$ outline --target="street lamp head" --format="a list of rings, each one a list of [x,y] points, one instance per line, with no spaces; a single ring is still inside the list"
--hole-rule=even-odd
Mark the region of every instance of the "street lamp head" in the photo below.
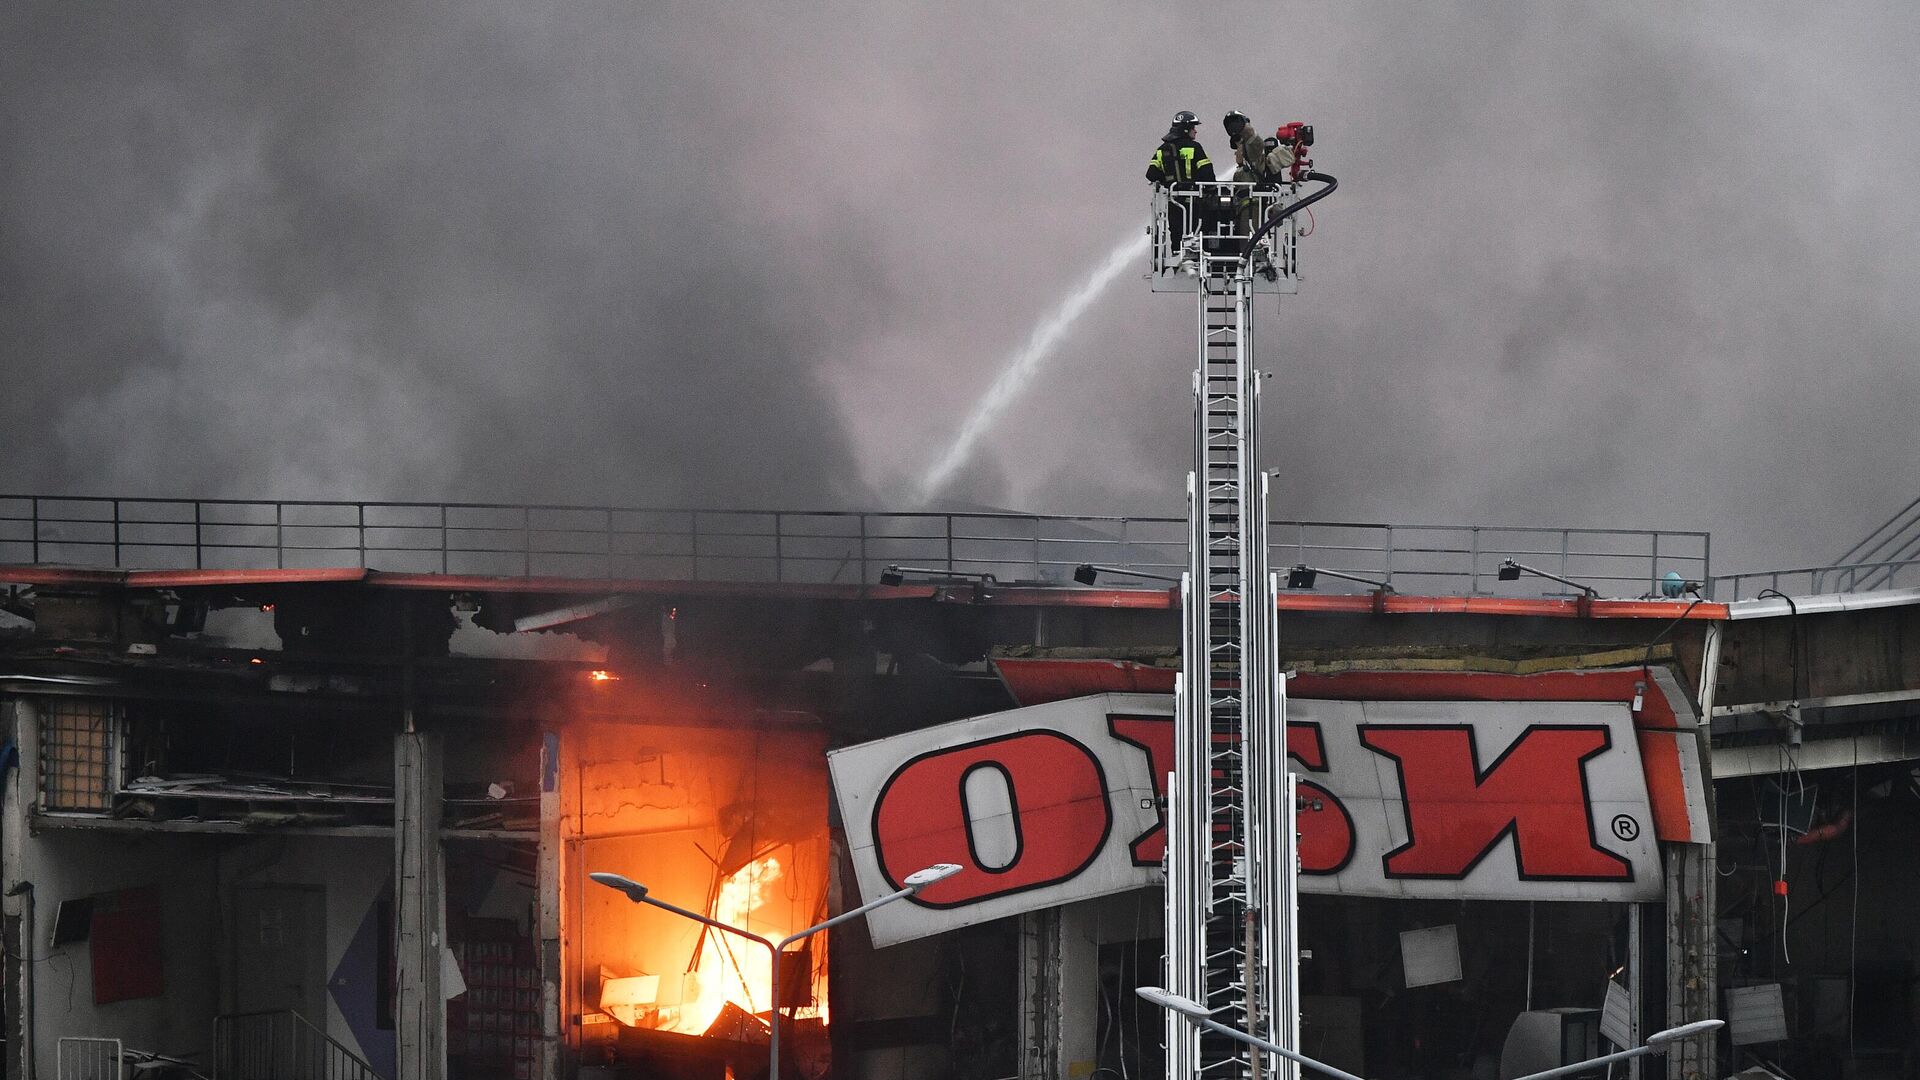
[[[1098,568],[1091,564],[1082,564],[1075,568],[1073,576],[1075,581],[1081,584],[1091,586],[1096,583],[1098,576]]]
[[[644,902],[648,892],[647,887],[625,876],[608,872],[592,872],[587,876],[596,883],[619,891],[626,895],[629,900],[635,903]]]
[[[939,863],[927,867],[907,875],[903,882],[904,886],[916,892],[960,872],[964,868],[959,865],[950,863]]]
[[[1137,995],[1155,1005],[1193,1019],[1207,1019],[1210,1015],[1209,1011],[1198,1002],[1159,987],[1149,986],[1136,987]]]
[[[1645,1043],[1651,1047],[1659,1047],[1695,1036],[1714,1031],[1724,1026],[1725,1021],[1718,1019],[1707,1019],[1660,1031],[1648,1037]]]

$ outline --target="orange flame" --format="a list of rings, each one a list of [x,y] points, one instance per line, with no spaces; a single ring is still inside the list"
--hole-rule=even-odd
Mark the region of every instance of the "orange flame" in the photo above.
[[[705,934],[696,966],[686,977],[683,997],[676,1015],[661,1025],[664,1029],[694,1034],[705,1033],[729,1001],[748,1013],[763,1013],[771,1010],[771,958],[764,947],[733,935],[716,931]],[[774,885],[784,879],[782,863],[770,854],[748,864],[724,881],[709,914],[715,920],[774,939],[791,931],[771,925],[764,916],[756,921],[755,915],[767,901],[775,898]],[[791,1017],[828,1019],[824,1003],[791,1010]]]

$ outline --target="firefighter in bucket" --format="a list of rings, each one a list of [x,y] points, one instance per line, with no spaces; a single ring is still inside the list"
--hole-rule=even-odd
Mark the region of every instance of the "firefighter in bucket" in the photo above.
[[[1199,121],[1195,113],[1183,109],[1175,115],[1167,132],[1152,155],[1145,175],[1149,181],[1172,192],[1195,191],[1200,183],[1213,182],[1216,178],[1212,163],[1195,137]],[[1199,221],[1188,221],[1189,213],[1182,199],[1175,197],[1168,200],[1168,225],[1172,235],[1182,238],[1178,258],[1183,263],[1192,262],[1197,266],[1200,250]]]

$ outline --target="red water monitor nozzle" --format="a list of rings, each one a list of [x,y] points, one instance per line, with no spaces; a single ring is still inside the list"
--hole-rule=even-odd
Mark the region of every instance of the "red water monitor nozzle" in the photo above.
[[[1314,130],[1311,124],[1296,121],[1281,125],[1275,132],[1276,143],[1288,146],[1293,153],[1294,161],[1289,171],[1289,179],[1296,182],[1313,167],[1307,149],[1314,145]]]

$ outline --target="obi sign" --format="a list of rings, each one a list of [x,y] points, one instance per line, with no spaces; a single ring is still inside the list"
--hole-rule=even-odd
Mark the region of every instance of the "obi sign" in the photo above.
[[[1667,809],[1660,829],[1642,750],[1650,735],[1626,701],[1435,701],[1295,700],[1288,702],[1288,760],[1298,779],[1302,891],[1388,897],[1515,899],[1658,899],[1662,882],[1656,839],[1704,839],[1704,806]],[[882,945],[981,921],[1157,882],[1165,846],[1162,797],[1173,762],[1172,701],[1167,695],[1110,692],[1017,709],[833,751],[829,760],[862,895],[871,897],[898,887],[908,873],[936,862],[958,862],[966,871],[869,917],[875,942]],[[1695,772],[1693,784],[1655,782],[1655,791],[1698,791],[1690,730],[1653,731],[1662,763]]]

